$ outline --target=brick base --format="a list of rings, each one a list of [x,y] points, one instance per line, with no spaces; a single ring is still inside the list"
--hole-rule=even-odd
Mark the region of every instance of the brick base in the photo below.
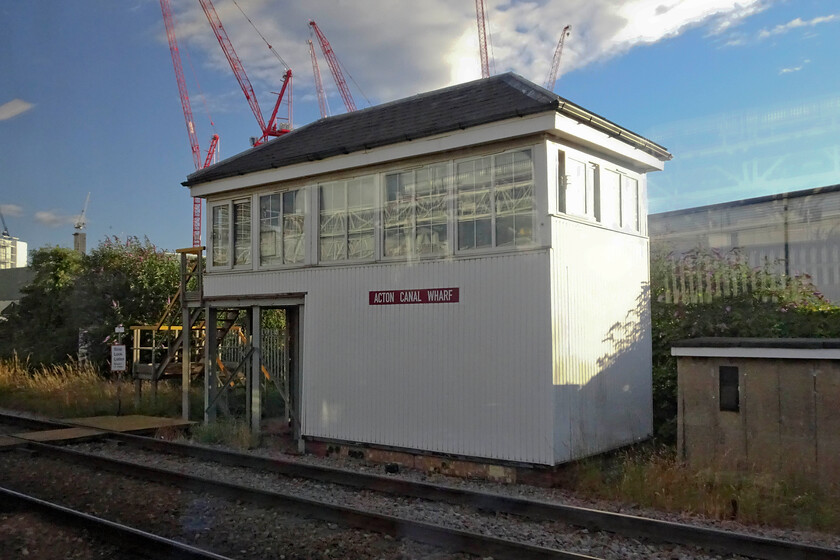
[[[306,452],[318,456],[333,456],[353,458],[372,464],[395,464],[402,468],[413,469],[427,473],[512,484],[517,483],[545,487],[555,486],[565,479],[563,467],[515,466],[474,461],[460,458],[456,459],[417,452],[399,451],[347,444],[310,440],[305,440]]]

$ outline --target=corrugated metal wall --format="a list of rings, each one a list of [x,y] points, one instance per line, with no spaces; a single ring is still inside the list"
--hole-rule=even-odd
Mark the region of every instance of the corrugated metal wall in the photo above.
[[[553,432],[549,254],[546,249],[520,253],[411,263],[321,267],[297,270],[243,274],[214,274],[205,276],[206,296],[253,295],[305,292],[303,350],[302,431],[304,435],[514,461],[553,464]],[[460,287],[459,303],[370,306],[368,300],[369,291]]]
[[[553,321],[552,330],[554,363],[553,386],[555,437],[555,461],[561,462],[607,450],[645,437],[652,432],[651,338],[648,294],[649,268],[648,239],[635,235],[615,232],[597,226],[556,217],[552,219],[551,298]]]

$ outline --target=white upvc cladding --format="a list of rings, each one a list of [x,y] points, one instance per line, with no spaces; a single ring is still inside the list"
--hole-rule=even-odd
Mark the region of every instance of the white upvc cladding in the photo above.
[[[529,136],[488,145],[463,147],[480,140],[472,130],[416,143],[425,150],[451,145],[461,150],[412,158],[405,145],[348,157],[373,166],[341,171],[332,160],[317,165],[325,174],[305,177],[303,168],[263,172],[252,178],[231,178],[192,190],[211,195],[207,221],[212,221],[214,208],[227,205],[231,221],[238,201],[251,200],[251,259],[244,265],[208,266],[204,291],[208,298],[265,297],[267,306],[280,303],[281,294],[303,294],[301,432],[307,436],[537,464],[557,464],[645,438],[652,430],[651,365],[646,187],[644,172],[662,164],[615,139],[601,138],[584,125],[551,115],[486,127],[485,132],[518,131]],[[460,161],[530,149],[533,163],[532,239],[523,244],[475,249],[459,246],[458,191],[452,188],[448,209],[450,245],[429,255],[394,256],[385,244],[388,222],[387,174],[434,164],[447,165],[451,176]],[[332,261],[320,257],[321,185],[370,175],[375,191],[372,251],[365,249],[366,258]],[[290,265],[278,256],[274,265],[260,265],[260,196],[288,191],[302,188],[302,200],[288,207],[303,208],[304,251]],[[562,202],[566,157],[593,169],[592,211],[563,212],[569,206]],[[459,303],[369,305],[370,291],[426,289],[460,288]],[[619,200],[595,200],[603,173],[605,189]],[[404,158],[384,163],[384,152]],[[226,234],[233,241],[235,234],[232,220]],[[602,210],[613,208],[608,220]],[[264,184],[268,177],[282,182]]]
[[[552,385],[555,463],[559,463],[590,455],[640,440],[652,434],[652,362],[649,290],[649,242],[647,236],[646,176],[589,151],[548,141],[549,162],[553,153],[556,164],[548,170],[551,245]],[[619,187],[624,176],[637,184],[636,204],[626,213],[638,221],[607,227],[592,215],[571,215],[562,212],[563,180],[558,175],[564,168],[559,158],[567,157],[594,166],[598,173],[608,172],[619,176]]]
[[[304,293],[301,427],[302,435],[469,456],[541,464],[554,463],[551,379],[551,334],[549,308],[549,258],[547,249],[469,258],[358,266],[338,266],[239,274],[211,274],[204,279],[207,296],[236,294],[243,297],[282,293]],[[460,287],[459,303],[396,305],[369,305],[369,291]]]

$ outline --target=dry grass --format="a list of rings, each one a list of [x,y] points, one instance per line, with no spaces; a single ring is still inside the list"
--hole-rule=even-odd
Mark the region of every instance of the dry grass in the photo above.
[[[140,414],[160,416],[179,416],[181,409],[180,387],[165,383],[159,384],[157,400],[153,403],[148,391],[144,394],[139,407],[134,407],[134,388],[132,382],[105,379],[95,368],[72,362],[61,365],[33,368],[26,362],[16,358],[0,362],[0,407],[36,413],[55,418],[63,418],[123,414]],[[200,409],[202,398],[197,390],[190,400]],[[199,417],[201,410],[191,410],[191,417]]]
[[[840,532],[840,494],[821,488],[811,480],[804,477],[784,477],[765,474],[736,473],[713,469],[693,470],[677,460],[671,450],[642,449],[617,455],[607,460],[588,460],[573,467],[572,476],[574,489],[590,496],[664,510],[698,514],[715,519],[732,519],[740,522],[836,533]]]
[[[220,419],[212,423],[194,426],[191,430],[191,438],[197,442],[207,444],[219,444],[240,449],[250,449],[259,445],[259,438],[251,432],[248,423],[240,420],[226,419]]]

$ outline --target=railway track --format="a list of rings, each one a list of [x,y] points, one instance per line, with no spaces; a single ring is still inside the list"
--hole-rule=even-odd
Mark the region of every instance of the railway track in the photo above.
[[[840,559],[840,551],[827,548],[627,515],[470,490],[288,461],[122,434],[109,433],[107,440],[135,449],[279,475],[390,495],[428,500],[472,508],[480,511],[562,523],[597,531],[606,531],[634,539],[642,538],[654,542],[701,548],[716,553],[766,559]],[[376,530],[394,536],[407,536],[424,542],[447,543],[454,549],[493,557],[580,558],[588,556],[541,547],[533,549],[510,548],[510,543],[487,540],[486,536],[465,534],[390,516],[364,517],[332,504],[327,514],[323,504],[289,495],[269,497],[264,493],[251,494],[249,488],[212,481],[206,483],[215,487],[215,492],[241,499],[246,494],[257,503],[270,503],[272,507],[289,508],[323,520]],[[77,462],[100,461],[97,468],[115,469],[125,473],[128,468],[137,468],[149,479],[161,478],[180,486],[199,484],[196,477],[151,467],[132,467],[110,458],[82,459],[83,454],[65,449],[58,450],[36,444],[27,444],[32,448]]]
[[[37,513],[56,523],[77,530],[85,530],[95,539],[111,543],[120,550],[138,559],[228,560],[228,557],[203,550],[132,527],[98,517],[6,488],[0,487],[0,499],[6,508]]]

